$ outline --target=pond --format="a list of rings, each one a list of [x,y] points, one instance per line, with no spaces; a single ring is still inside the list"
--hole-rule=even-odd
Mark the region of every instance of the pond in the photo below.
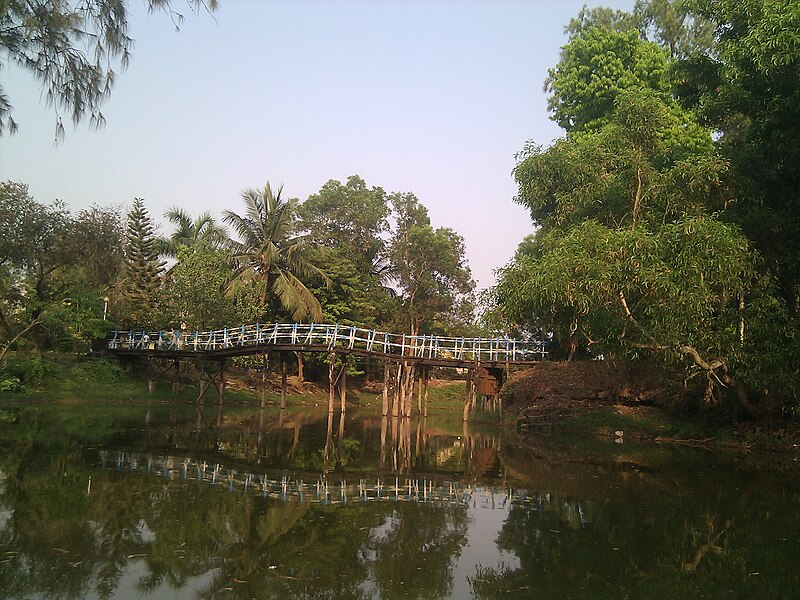
[[[727,456],[701,449],[597,440],[517,439],[490,421],[462,424],[460,411],[435,411],[426,419],[383,419],[376,412],[351,410],[344,417],[315,409],[255,410],[109,404],[73,404],[9,409],[16,417],[0,427],[0,598],[433,598],[788,598],[800,591],[800,489],[792,456],[772,457],[767,463],[747,455]]]

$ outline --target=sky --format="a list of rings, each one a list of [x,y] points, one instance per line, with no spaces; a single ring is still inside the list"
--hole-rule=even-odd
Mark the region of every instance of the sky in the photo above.
[[[543,83],[567,39],[563,27],[586,4],[631,10],[635,0],[602,2],[562,0],[221,0],[217,13],[192,15],[181,0],[172,3],[187,15],[179,30],[165,13],[147,14],[143,0],[130,0],[130,33],[136,41],[130,66],[119,74],[111,96],[102,108],[107,124],[97,131],[85,122],[74,128],[65,114],[66,136],[62,143],[54,144],[57,111],[44,102],[40,84],[27,72],[4,63],[0,78],[20,128],[16,135],[0,137],[0,179],[27,183],[31,195],[40,202],[64,201],[74,212],[94,205],[127,207],[139,196],[165,235],[171,231],[162,214],[173,205],[196,215],[209,210],[218,217],[225,208],[241,212],[243,189],[283,184],[285,197],[308,198],[330,179],[343,181],[355,174],[389,192],[413,192],[429,210],[433,227],[450,227],[464,237],[468,262],[480,289],[494,284],[494,270],[508,263],[521,239],[534,230],[527,210],[515,203],[514,156],[529,139],[546,146],[563,133],[549,117]]]

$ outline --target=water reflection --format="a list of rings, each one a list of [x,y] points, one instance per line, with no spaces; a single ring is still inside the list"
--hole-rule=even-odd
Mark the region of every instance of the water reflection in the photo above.
[[[799,589],[800,521],[796,509],[800,495],[793,473],[770,473],[704,454],[648,446],[639,452],[612,444],[596,453],[579,453],[557,446],[524,446],[490,428],[464,429],[459,415],[413,420],[350,412],[345,416],[314,411],[200,411],[156,405],[128,419],[90,407],[106,421],[122,423],[94,435],[88,424],[81,434],[63,432],[64,415],[31,414],[30,421],[3,428],[0,443],[0,598],[507,598],[530,597],[579,598],[786,598]]]

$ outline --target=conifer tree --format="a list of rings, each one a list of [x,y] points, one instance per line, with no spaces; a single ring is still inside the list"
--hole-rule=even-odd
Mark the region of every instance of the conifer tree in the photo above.
[[[159,259],[159,245],[151,219],[142,199],[135,197],[133,205],[128,214],[125,235],[125,272],[126,276],[125,295],[128,302],[128,318],[133,326],[142,326],[152,325],[155,319],[155,311],[165,262]]]

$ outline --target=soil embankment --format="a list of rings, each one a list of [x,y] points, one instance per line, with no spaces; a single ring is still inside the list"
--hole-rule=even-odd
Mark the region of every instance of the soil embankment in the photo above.
[[[577,361],[573,362],[549,362],[513,374],[506,383],[502,392],[505,405],[516,429],[521,432],[557,430],[598,435],[629,440],[645,439],[664,440],[681,439],[690,442],[704,442],[717,435],[708,434],[704,420],[687,420],[663,408],[667,405],[676,405],[675,393],[667,389],[658,373],[641,369],[632,370],[601,361]]]

